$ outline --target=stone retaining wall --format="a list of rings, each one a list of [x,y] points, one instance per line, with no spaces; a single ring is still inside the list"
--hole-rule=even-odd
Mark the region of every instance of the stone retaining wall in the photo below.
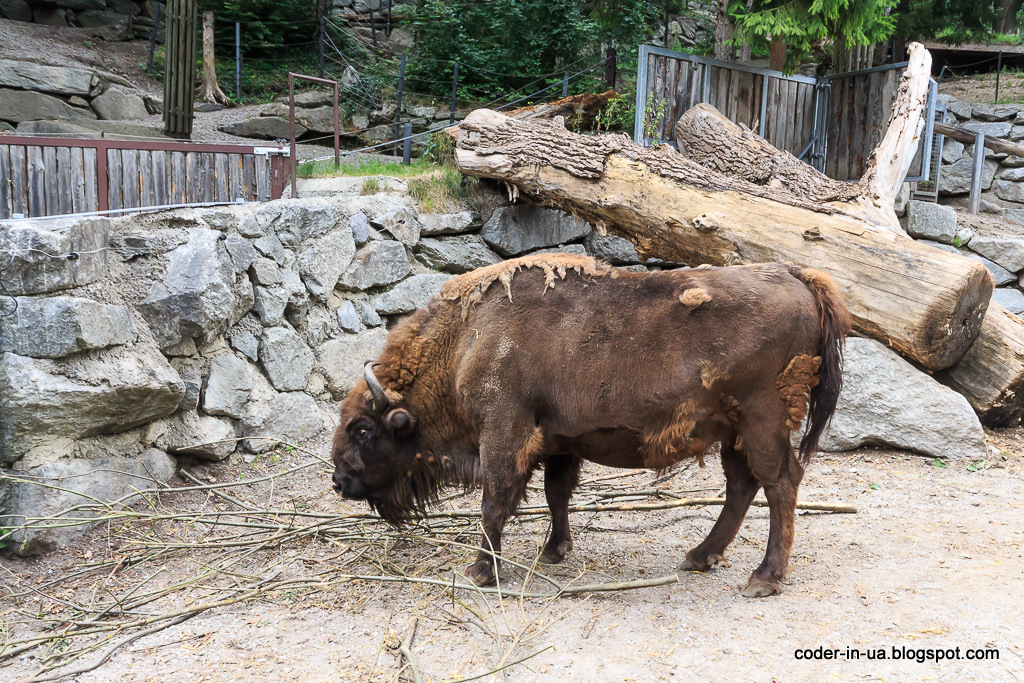
[[[157,4],[151,0],[0,0],[0,18],[56,26],[77,26],[87,29],[90,35],[109,41],[127,40],[138,34],[145,36],[151,31]]]

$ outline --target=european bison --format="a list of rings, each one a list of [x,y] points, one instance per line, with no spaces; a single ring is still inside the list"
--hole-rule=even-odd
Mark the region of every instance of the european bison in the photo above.
[[[500,553],[502,526],[523,498],[531,474],[542,466],[553,527],[540,560],[559,563],[572,547],[567,509],[583,459],[611,467],[666,469],[688,457],[700,457],[717,441],[727,481],[725,507],[707,538],[688,553],[680,569],[703,571],[721,562],[758,489],[763,487],[770,507],[770,530],[766,556],[741,592],[750,598],[779,592],[793,539],[796,495],[807,462],[816,451],[819,436],[833,414],[841,386],[842,349],[850,316],[827,274],[772,264],[638,273],[619,270],[581,255],[529,255],[470,272],[448,281],[439,296],[393,329],[378,362],[365,365],[363,378],[341,404],[341,420],[333,441],[334,487],[344,497],[362,499],[396,526],[425,510],[445,485],[483,486],[483,547],[466,574],[480,586],[493,582],[497,565],[489,551]],[[809,420],[796,457],[789,440],[809,411]]]

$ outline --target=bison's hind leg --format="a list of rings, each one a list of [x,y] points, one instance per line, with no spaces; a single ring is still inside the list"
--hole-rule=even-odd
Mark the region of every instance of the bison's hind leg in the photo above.
[[[705,571],[716,565],[729,566],[725,556],[725,550],[735,537],[743,521],[747,511],[759,487],[757,480],[750,471],[744,453],[736,447],[736,439],[734,434],[726,437],[722,442],[721,455],[722,463],[726,478],[726,501],[718,519],[706,539],[688,553],[679,568],[680,571]]]
[[[551,533],[539,558],[539,563],[554,564],[560,563],[572,549],[572,542],[568,516],[568,506],[573,492],[578,482],[578,477],[582,461],[581,458],[570,455],[554,455],[547,459],[545,466],[545,493],[551,516]]]

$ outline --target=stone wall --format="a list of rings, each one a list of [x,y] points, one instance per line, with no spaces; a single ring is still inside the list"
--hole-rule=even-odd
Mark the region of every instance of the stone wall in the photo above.
[[[75,26],[85,28],[90,35],[109,41],[127,40],[136,35],[147,36],[153,25],[156,3],[151,0],[0,0],[0,18],[56,26]]]

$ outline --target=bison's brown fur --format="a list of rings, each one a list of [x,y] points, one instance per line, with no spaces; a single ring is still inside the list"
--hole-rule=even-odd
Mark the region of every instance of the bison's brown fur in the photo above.
[[[768,552],[743,593],[763,596],[778,591],[792,542],[796,491],[819,436],[835,407],[841,381],[841,348],[850,320],[834,285],[825,274],[772,264],[631,274],[584,257],[560,254],[516,259],[454,278],[430,304],[395,327],[374,371],[391,404],[379,415],[372,410],[369,386],[362,380],[343,402],[333,450],[336,489],[347,495],[364,498],[394,524],[424,510],[445,484],[483,485],[484,549],[499,551],[502,525],[521,500],[533,470],[545,468],[545,490],[552,513],[552,532],[541,559],[557,563],[571,547],[566,509],[583,459],[618,467],[666,468],[688,457],[702,457],[708,447],[719,441],[727,480],[726,505],[708,538],[687,554],[682,568],[703,570],[721,561],[758,488],[764,487],[772,513]],[[493,580],[496,561],[483,549],[468,574],[481,584]],[[797,457],[790,446],[790,434],[809,412],[810,418]]]

